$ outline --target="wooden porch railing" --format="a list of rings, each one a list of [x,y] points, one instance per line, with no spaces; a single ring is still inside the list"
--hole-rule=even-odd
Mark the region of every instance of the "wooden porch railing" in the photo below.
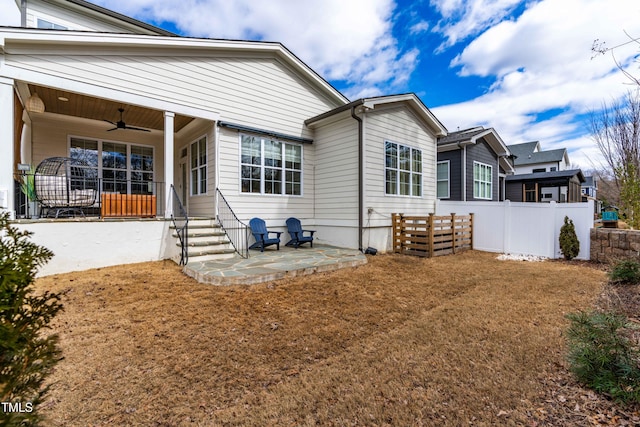
[[[473,213],[466,216],[456,216],[455,212],[448,216],[436,216],[432,214],[425,216],[410,216],[395,212],[392,216],[393,238],[393,252],[397,253],[429,257],[451,254],[468,249],[473,249]]]

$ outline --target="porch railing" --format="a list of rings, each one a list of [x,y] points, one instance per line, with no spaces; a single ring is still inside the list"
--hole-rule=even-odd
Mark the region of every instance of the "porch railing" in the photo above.
[[[186,265],[188,262],[188,225],[189,219],[186,211],[177,193],[173,184],[171,185],[172,201],[172,212],[171,216],[172,222],[180,243],[180,260],[179,265]]]
[[[218,209],[217,220],[229,238],[235,250],[241,257],[245,258],[249,257],[248,241],[249,227],[244,223],[238,219],[220,190],[216,187],[216,205]]]
[[[100,217],[106,218],[113,217],[124,217],[151,218],[159,216],[164,216],[165,210],[165,187],[164,182],[148,181],[133,181],[131,180],[114,182],[101,179],[99,181],[99,191],[97,203],[100,209],[98,213]]]
[[[97,188],[94,193],[95,197],[94,201],[79,207],[74,204],[70,204],[69,209],[65,209],[65,200],[68,204],[69,199],[68,195],[46,205],[33,200],[34,192],[28,192],[23,184],[27,182],[34,183],[33,174],[15,174],[15,209],[17,218],[37,218],[41,216],[51,216],[62,217],[75,216],[112,218],[141,218],[164,217],[165,209],[165,186],[163,182],[149,181],[121,180],[116,181],[99,179]],[[59,192],[74,193],[73,182],[69,182],[68,187],[55,188]],[[26,193],[30,193],[28,198]]]

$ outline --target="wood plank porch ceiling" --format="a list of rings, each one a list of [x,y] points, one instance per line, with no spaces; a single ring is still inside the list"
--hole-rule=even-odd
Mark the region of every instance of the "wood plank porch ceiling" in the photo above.
[[[46,112],[72,116],[102,121],[107,120],[116,123],[120,118],[119,108],[124,108],[123,118],[127,125],[160,131],[164,130],[164,117],[162,111],[106,100],[42,86],[29,85],[29,89],[32,94],[37,93],[44,103]],[[176,133],[194,119],[190,117],[176,114],[174,124]],[[61,101],[60,97],[68,99],[68,101]]]

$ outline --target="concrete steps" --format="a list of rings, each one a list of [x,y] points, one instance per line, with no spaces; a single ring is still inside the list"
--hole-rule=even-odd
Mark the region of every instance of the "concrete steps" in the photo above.
[[[228,239],[223,229],[217,223],[213,218],[193,218],[189,220],[187,236],[187,244],[188,260],[189,264],[196,262],[233,258],[235,254],[235,250]],[[175,227],[171,226],[178,248],[180,243]],[[177,264],[181,260],[179,255],[174,260]]]

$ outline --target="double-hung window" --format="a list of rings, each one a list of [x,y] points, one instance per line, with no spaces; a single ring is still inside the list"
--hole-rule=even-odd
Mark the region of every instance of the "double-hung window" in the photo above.
[[[450,198],[450,165],[449,160],[437,162],[437,198],[444,199]]]
[[[420,197],[422,194],[422,152],[418,149],[388,141],[385,141],[385,193],[388,195],[396,195]]]
[[[474,198],[492,200],[492,166],[474,161],[473,167],[474,179]]]
[[[267,138],[249,135],[241,135],[241,192],[248,193],[279,195],[302,195],[302,146],[297,144],[291,144]]]
[[[207,190],[207,141],[206,136],[192,143],[190,148],[191,154],[191,195],[195,195],[206,194]]]

